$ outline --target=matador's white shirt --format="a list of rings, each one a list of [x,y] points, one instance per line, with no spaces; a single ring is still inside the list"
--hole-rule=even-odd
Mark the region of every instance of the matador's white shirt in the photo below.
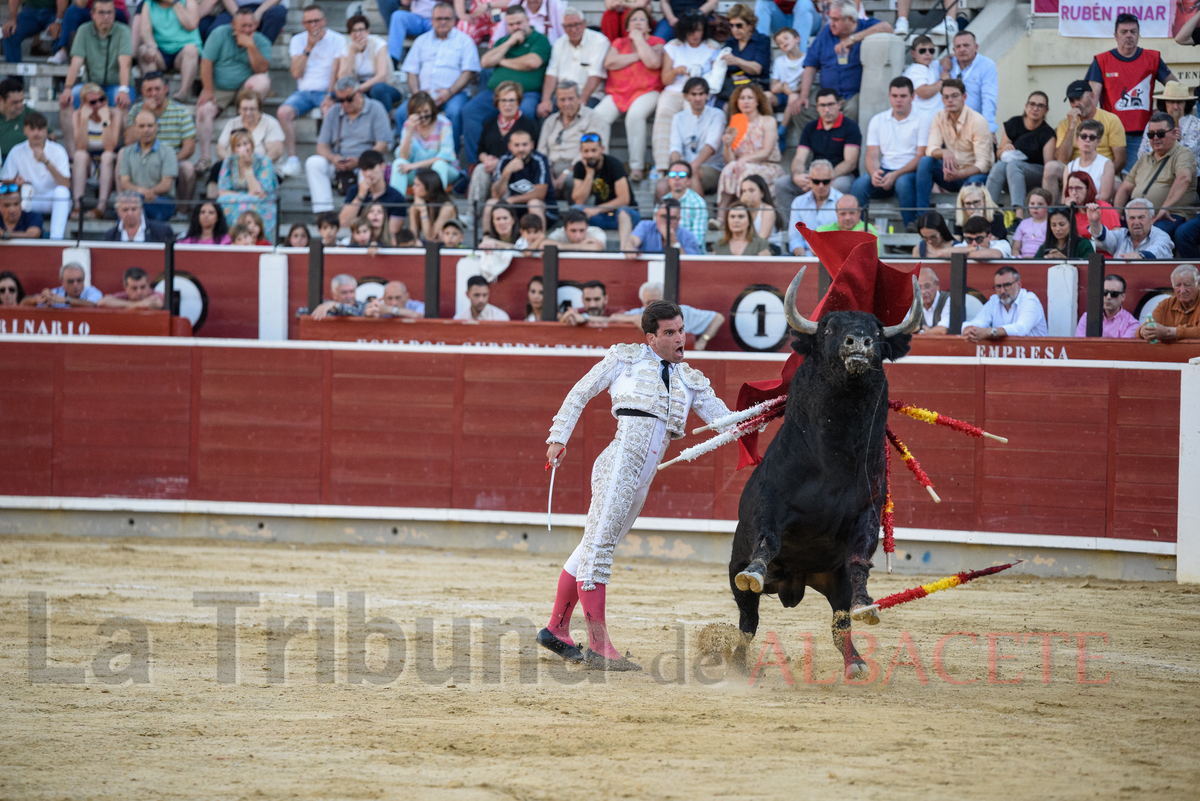
[[[661,378],[662,362],[648,345],[620,344],[612,347],[604,359],[592,368],[571,390],[553,421],[547,443],[566,443],[587,403],[606,388],[610,392],[614,417],[618,409],[629,409],[647,412],[665,423],[671,440],[684,437],[688,413],[692,408],[707,423],[730,413],[729,409],[713,391],[709,380],[699,371],[683,363],[669,366],[671,387],[669,393]]]

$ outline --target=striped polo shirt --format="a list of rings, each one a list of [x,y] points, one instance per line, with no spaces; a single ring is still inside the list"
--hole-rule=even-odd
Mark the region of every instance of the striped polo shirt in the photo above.
[[[166,107],[158,118],[158,141],[169,146],[175,151],[179,150],[184,140],[196,137],[196,130],[193,118],[186,107],[172,99],[168,99],[168,103]],[[132,106],[127,119],[127,128],[133,125],[139,112],[143,110],[144,102],[140,100]]]

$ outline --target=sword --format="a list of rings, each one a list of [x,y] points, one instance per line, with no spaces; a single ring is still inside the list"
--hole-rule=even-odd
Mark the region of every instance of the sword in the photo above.
[[[548,533],[552,531],[552,507],[553,491],[558,458],[565,454],[565,446],[555,459],[547,462],[545,468],[551,470],[551,477],[548,497],[547,520]]]

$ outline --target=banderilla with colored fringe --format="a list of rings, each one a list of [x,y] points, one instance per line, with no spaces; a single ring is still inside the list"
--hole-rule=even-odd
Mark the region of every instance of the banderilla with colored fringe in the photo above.
[[[990,567],[978,570],[960,572],[931,583],[922,585],[887,596],[868,606],[855,610],[856,614],[860,614],[864,612],[882,610],[925,597],[939,591],[956,587],[980,577],[998,573],[1023,562],[1023,560],[1018,560],[1012,563]]]

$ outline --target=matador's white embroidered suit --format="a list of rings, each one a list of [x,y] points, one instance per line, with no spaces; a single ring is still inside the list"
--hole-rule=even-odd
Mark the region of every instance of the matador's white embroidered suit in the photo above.
[[[572,388],[555,418],[546,443],[561,443],[565,445],[588,401],[607,388],[612,398],[613,413],[619,422],[615,438],[596,460],[592,473],[592,498],[581,543],[563,567],[581,583],[584,590],[595,590],[595,583],[609,584],[614,549],[630,528],[644,505],[653,477],[671,439],[683,438],[689,410],[693,409],[707,423],[730,413],[725,404],[715,395],[706,376],[684,363],[669,365],[670,391],[661,377],[664,364],[648,345],[618,344]],[[618,414],[625,410],[650,416]]]

